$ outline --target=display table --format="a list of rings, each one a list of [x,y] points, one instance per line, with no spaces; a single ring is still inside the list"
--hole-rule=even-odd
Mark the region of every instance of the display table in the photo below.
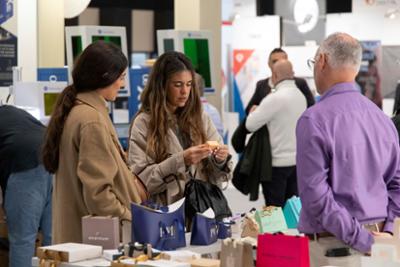
[[[186,233],[186,242],[187,246],[183,248],[177,249],[178,250],[188,250],[202,255],[209,254],[215,254],[221,251],[221,239],[216,242],[208,246],[194,246],[190,245],[190,238],[191,234],[190,233]],[[70,263],[63,263],[58,266],[62,267],[87,267],[110,266],[110,261],[107,260],[102,258],[96,258],[98,259],[93,259],[85,261]],[[36,256],[32,260],[32,266],[35,267],[39,266],[39,260]],[[235,235],[232,237],[240,237]]]

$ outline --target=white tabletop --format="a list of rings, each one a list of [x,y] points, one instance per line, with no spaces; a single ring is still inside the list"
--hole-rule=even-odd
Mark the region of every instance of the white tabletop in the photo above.
[[[190,233],[186,233],[186,242],[187,246],[176,250],[188,250],[202,255],[207,254],[213,254],[217,253],[221,251],[221,240],[217,240],[217,242],[207,246],[196,246],[190,245],[190,238],[191,234]],[[95,259],[89,260],[71,263],[62,263],[58,266],[63,267],[87,267],[110,266],[110,261],[107,260],[102,258],[97,258]],[[39,266],[39,261],[37,257],[32,258],[32,266],[35,267]]]

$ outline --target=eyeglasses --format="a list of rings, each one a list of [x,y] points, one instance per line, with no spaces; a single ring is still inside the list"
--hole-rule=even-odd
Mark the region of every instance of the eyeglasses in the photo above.
[[[307,61],[307,65],[311,71],[312,70],[313,70],[315,63],[315,59],[308,59]]]

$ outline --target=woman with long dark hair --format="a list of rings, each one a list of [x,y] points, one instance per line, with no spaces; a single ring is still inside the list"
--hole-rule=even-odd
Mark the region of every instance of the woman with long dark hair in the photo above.
[[[130,202],[140,202],[141,198],[134,183],[134,178],[126,163],[125,154],[121,147],[115,130],[109,117],[106,101],[114,101],[121,87],[125,86],[125,77],[128,63],[126,58],[117,46],[99,41],[88,46],[79,57],[72,72],[73,84],[65,88],[59,97],[56,104],[47,130],[45,143],[43,151],[43,163],[48,171],[56,174],[53,197],[53,243],[72,242],[82,242],[81,218],[86,215],[114,216],[131,221]]]
[[[132,122],[129,145],[128,162],[134,173],[138,175],[146,185],[153,200],[161,204],[169,204],[183,197],[185,186],[190,177],[207,181],[219,185],[231,178],[231,163],[227,146],[223,144],[222,139],[208,115],[203,111],[198,88],[195,79],[194,69],[190,61],[184,54],[177,52],[167,52],[160,56],[153,67],[146,86],[141,96],[141,107],[137,115]],[[217,148],[207,145],[207,141],[218,141]]]

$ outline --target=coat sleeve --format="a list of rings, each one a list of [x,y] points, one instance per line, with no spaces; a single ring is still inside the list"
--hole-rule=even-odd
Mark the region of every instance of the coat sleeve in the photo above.
[[[77,174],[82,184],[82,193],[85,204],[90,214],[102,216],[116,216],[122,219],[131,220],[131,213],[129,208],[125,206],[117,197],[113,190],[114,180],[118,172],[118,166],[112,152],[114,148],[110,135],[105,125],[100,122],[94,121],[84,125],[80,130],[79,155],[77,170]]]
[[[213,172],[209,178],[209,181],[215,184],[220,185],[222,184],[222,182],[230,180],[232,177],[232,166],[233,164],[231,160],[230,161],[231,156],[229,155],[227,159],[227,160],[223,166],[218,166],[218,164],[211,157],[208,159],[213,167]],[[205,127],[208,142],[209,141],[218,141],[218,143],[223,144],[223,141],[221,137],[218,133],[214,125],[209,116],[205,113],[203,113],[203,120]]]
[[[307,106],[308,107],[309,107],[315,104],[315,99],[306,81],[307,80],[305,80],[301,78],[295,78],[295,82],[297,87],[298,87],[305,97],[306,98]]]
[[[258,107],[252,113],[248,115],[245,125],[247,130],[250,132],[254,132],[267,124],[273,119],[275,115],[281,111],[282,107],[280,104],[279,97],[271,93],[263,99]]]
[[[183,156],[183,151],[173,154],[163,161],[159,163],[155,163],[155,160],[151,156],[146,153],[147,139],[147,123],[140,114],[134,121],[131,130],[129,144],[128,163],[132,170],[144,183],[151,195],[160,193],[166,190],[169,182],[175,182],[175,179],[171,179],[171,177],[175,177],[179,173],[183,173],[186,177],[186,168]]]
[[[270,93],[271,89],[268,83],[268,79],[264,79],[257,82],[255,91],[246,108],[246,115],[248,115],[252,106],[255,105],[259,105],[264,97],[268,94]]]

